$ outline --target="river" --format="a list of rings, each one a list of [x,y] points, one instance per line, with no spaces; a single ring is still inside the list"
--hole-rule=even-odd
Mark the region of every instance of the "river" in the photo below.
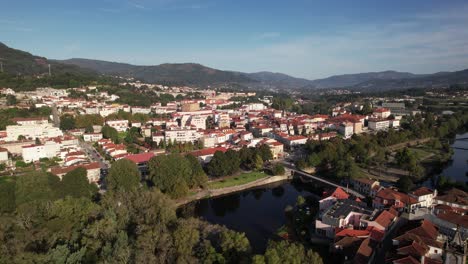
[[[434,182],[437,182],[438,177],[442,175],[454,181],[461,182],[466,184],[468,181],[467,172],[468,174],[468,132],[457,134],[451,143],[451,146],[453,150],[453,154],[450,161],[447,164],[438,174],[433,177],[428,179],[422,183],[422,185],[430,188],[434,188]]]
[[[301,183],[297,181],[284,181],[260,187],[231,194],[225,196],[200,200],[189,205],[190,209],[192,215],[197,216],[211,223],[223,225],[233,230],[245,233],[250,242],[254,253],[263,254],[266,248],[268,240],[277,238],[276,231],[286,223],[286,217],[284,211],[287,206],[295,204],[298,196],[303,196],[308,198],[308,200],[317,200],[324,190],[324,186],[317,183]],[[318,251],[324,259],[328,258],[328,247],[314,247],[314,250]]]

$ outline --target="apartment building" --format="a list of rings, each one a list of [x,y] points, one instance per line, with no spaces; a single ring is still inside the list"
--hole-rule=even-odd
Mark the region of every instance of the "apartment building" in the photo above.
[[[116,129],[119,132],[124,132],[128,130],[129,124],[128,120],[110,120],[106,121],[106,124],[111,127]]]

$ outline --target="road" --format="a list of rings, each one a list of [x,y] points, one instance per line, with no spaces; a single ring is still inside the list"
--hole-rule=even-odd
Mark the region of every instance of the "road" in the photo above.
[[[99,162],[101,169],[103,169],[105,170],[109,168],[109,165],[107,161],[101,156],[99,152],[96,151],[94,147],[90,144],[80,139],[79,142],[80,146],[92,161],[97,162]]]
[[[58,110],[55,104],[52,105],[52,110],[53,122],[55,127],[60,127],[60,117],[58,111]]]

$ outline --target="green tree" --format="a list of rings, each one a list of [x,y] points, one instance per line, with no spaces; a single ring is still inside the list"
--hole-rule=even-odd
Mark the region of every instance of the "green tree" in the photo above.
[[[191,166],[191,162],[184,157],[176,154],[172,154],[165,156],[157,156],[152,158],[148,163],[149,171],[149,177],[153,184],[163,192],[174,198],[177,198],[187,194],[189,188],[188,183],[192,174]]]
[[[272,174],[275,175],[281,175],[285,174],[285,169],[283,165],[277,163],[277,164],[274,165],[272,169]]]
[[[56,196],[57,187],[60,181],[60,179],[56,176],[48,173],[40,172],[35,172],[17,177],[16,181],[15,190],[16,205],[18,206],[29,202],[40,201],[51,201],[55,199],[57,195]]]
[[[65,130],[70,130],[76,128],[75,123],[76,122],[74,117],[72,115],[66,114],[60,117],[60,129]]]
[[[120,159],[112,164],[106,179],[107,187],[110,190],[118,190],[129,191],[134,190],[138,188],[140,184],[140,173],[135,163],[127,159]]]
[[[186,155],[185,158],[189,161],[191,170],[190,178],[188,180],[188,184],[190,188],[191,188],[199,186],[205,187],[207,180],[208,182],[208,178],[203,169],[200,163],[196,157],[190,154]]]
[[[17,100],[15,96],[10,94],[9,93],[6,97],[6,103],[8,106],[12,106],[17,104]]]
[[[306,251],[302,245],[295,243],[291,243],[287,241],[279,241],[281,242],[270,241],[268,245],[267,249],[265,253],[265,263],[269,264],[290,263],[303,263],[318,264],[322,264],[323,262],[321,258],[317,253],[310,250]]]
[[[398,179],[397,184],[397,185],[400,191],[407,193],[408,192],[412,189],[414,185],[410,177],[406,176],[402,176]]]
[[[207,165],[206,167],[207,171],[208,174],[214,177],[218,177],[227,175],[230,171],[230,161],[229,161],[224,153],[220,151],[216,151],[213,156],[213,157]]]
[[[263,167],[263,163],[264,163],[262,158],[259,154],[255,155],[253,162],[253,169],[256,170],[261,170]]]
[[[114,128],[107,125],[106,125],[102,127],[102,131],[103,137],[107,139],[111,139],[115,144],[119,143],[119,136],[118,131]]]
[[[258,151],[263,161],[268,161],[274,158],[273,157],[271,150],[269,146],[265,144],[262,144],[259,148],[258,146]]]
[[[246,261],[251,250],[249,242],[244,233],[240,233],[228,230],[221,233],[221,241],[220,245],[222,249],[224,256],[228,263],[241,263]]]
[[[79,167],[65,174],[62,179],[60,183],[60,187],[59,192],[61,197],[71,196],[72,197],[78,198],[82,197],[86,198],[90,198],[97,193],[98,189],[96,185],[92,183],[89,183],[87,176],[87,172],[85,168]]]
[[[15,179],[11,177],[4,176],[3,175],[1,180],[0,178],[0,213],[9,213],[14,211],[16,203],[15,198]]]

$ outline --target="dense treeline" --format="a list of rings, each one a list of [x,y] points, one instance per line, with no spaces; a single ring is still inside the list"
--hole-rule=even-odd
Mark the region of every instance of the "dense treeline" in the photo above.
[[[56,176],[45,173],[37,173],[11,178],[0,178],[0,263],[266,263],[270,264],[283,262],[298,263],[323,263],[318,254],[299,245],[285,241],[279,242],[270,242],[265,255],[253,255],[249,241],[243,233],[236,232],[192,218],[177,218],[173,202],[156,188],[151,188],[140,185],[135,164],[117,161],[108,176],[115,179],[108,181],[109,189],[104,195],[99,196],[95,186],[87,182],[85,170],[80,169],[67,173],[61,181]],[[186,165],[191,162],[189,157]]]
[[[244,147],[238,151],[229,150],[224,153],[220,151],[215,152],[214,156],[206,166],[206,171],[210,176],[217,177],[225,176],[234,174],[240,170],[241,168],[245,170],[259,170],[263,168],[264,162],[271,160],[273,157],[270,149],[268,145],[263,144],[257,148],[250,148]]]

